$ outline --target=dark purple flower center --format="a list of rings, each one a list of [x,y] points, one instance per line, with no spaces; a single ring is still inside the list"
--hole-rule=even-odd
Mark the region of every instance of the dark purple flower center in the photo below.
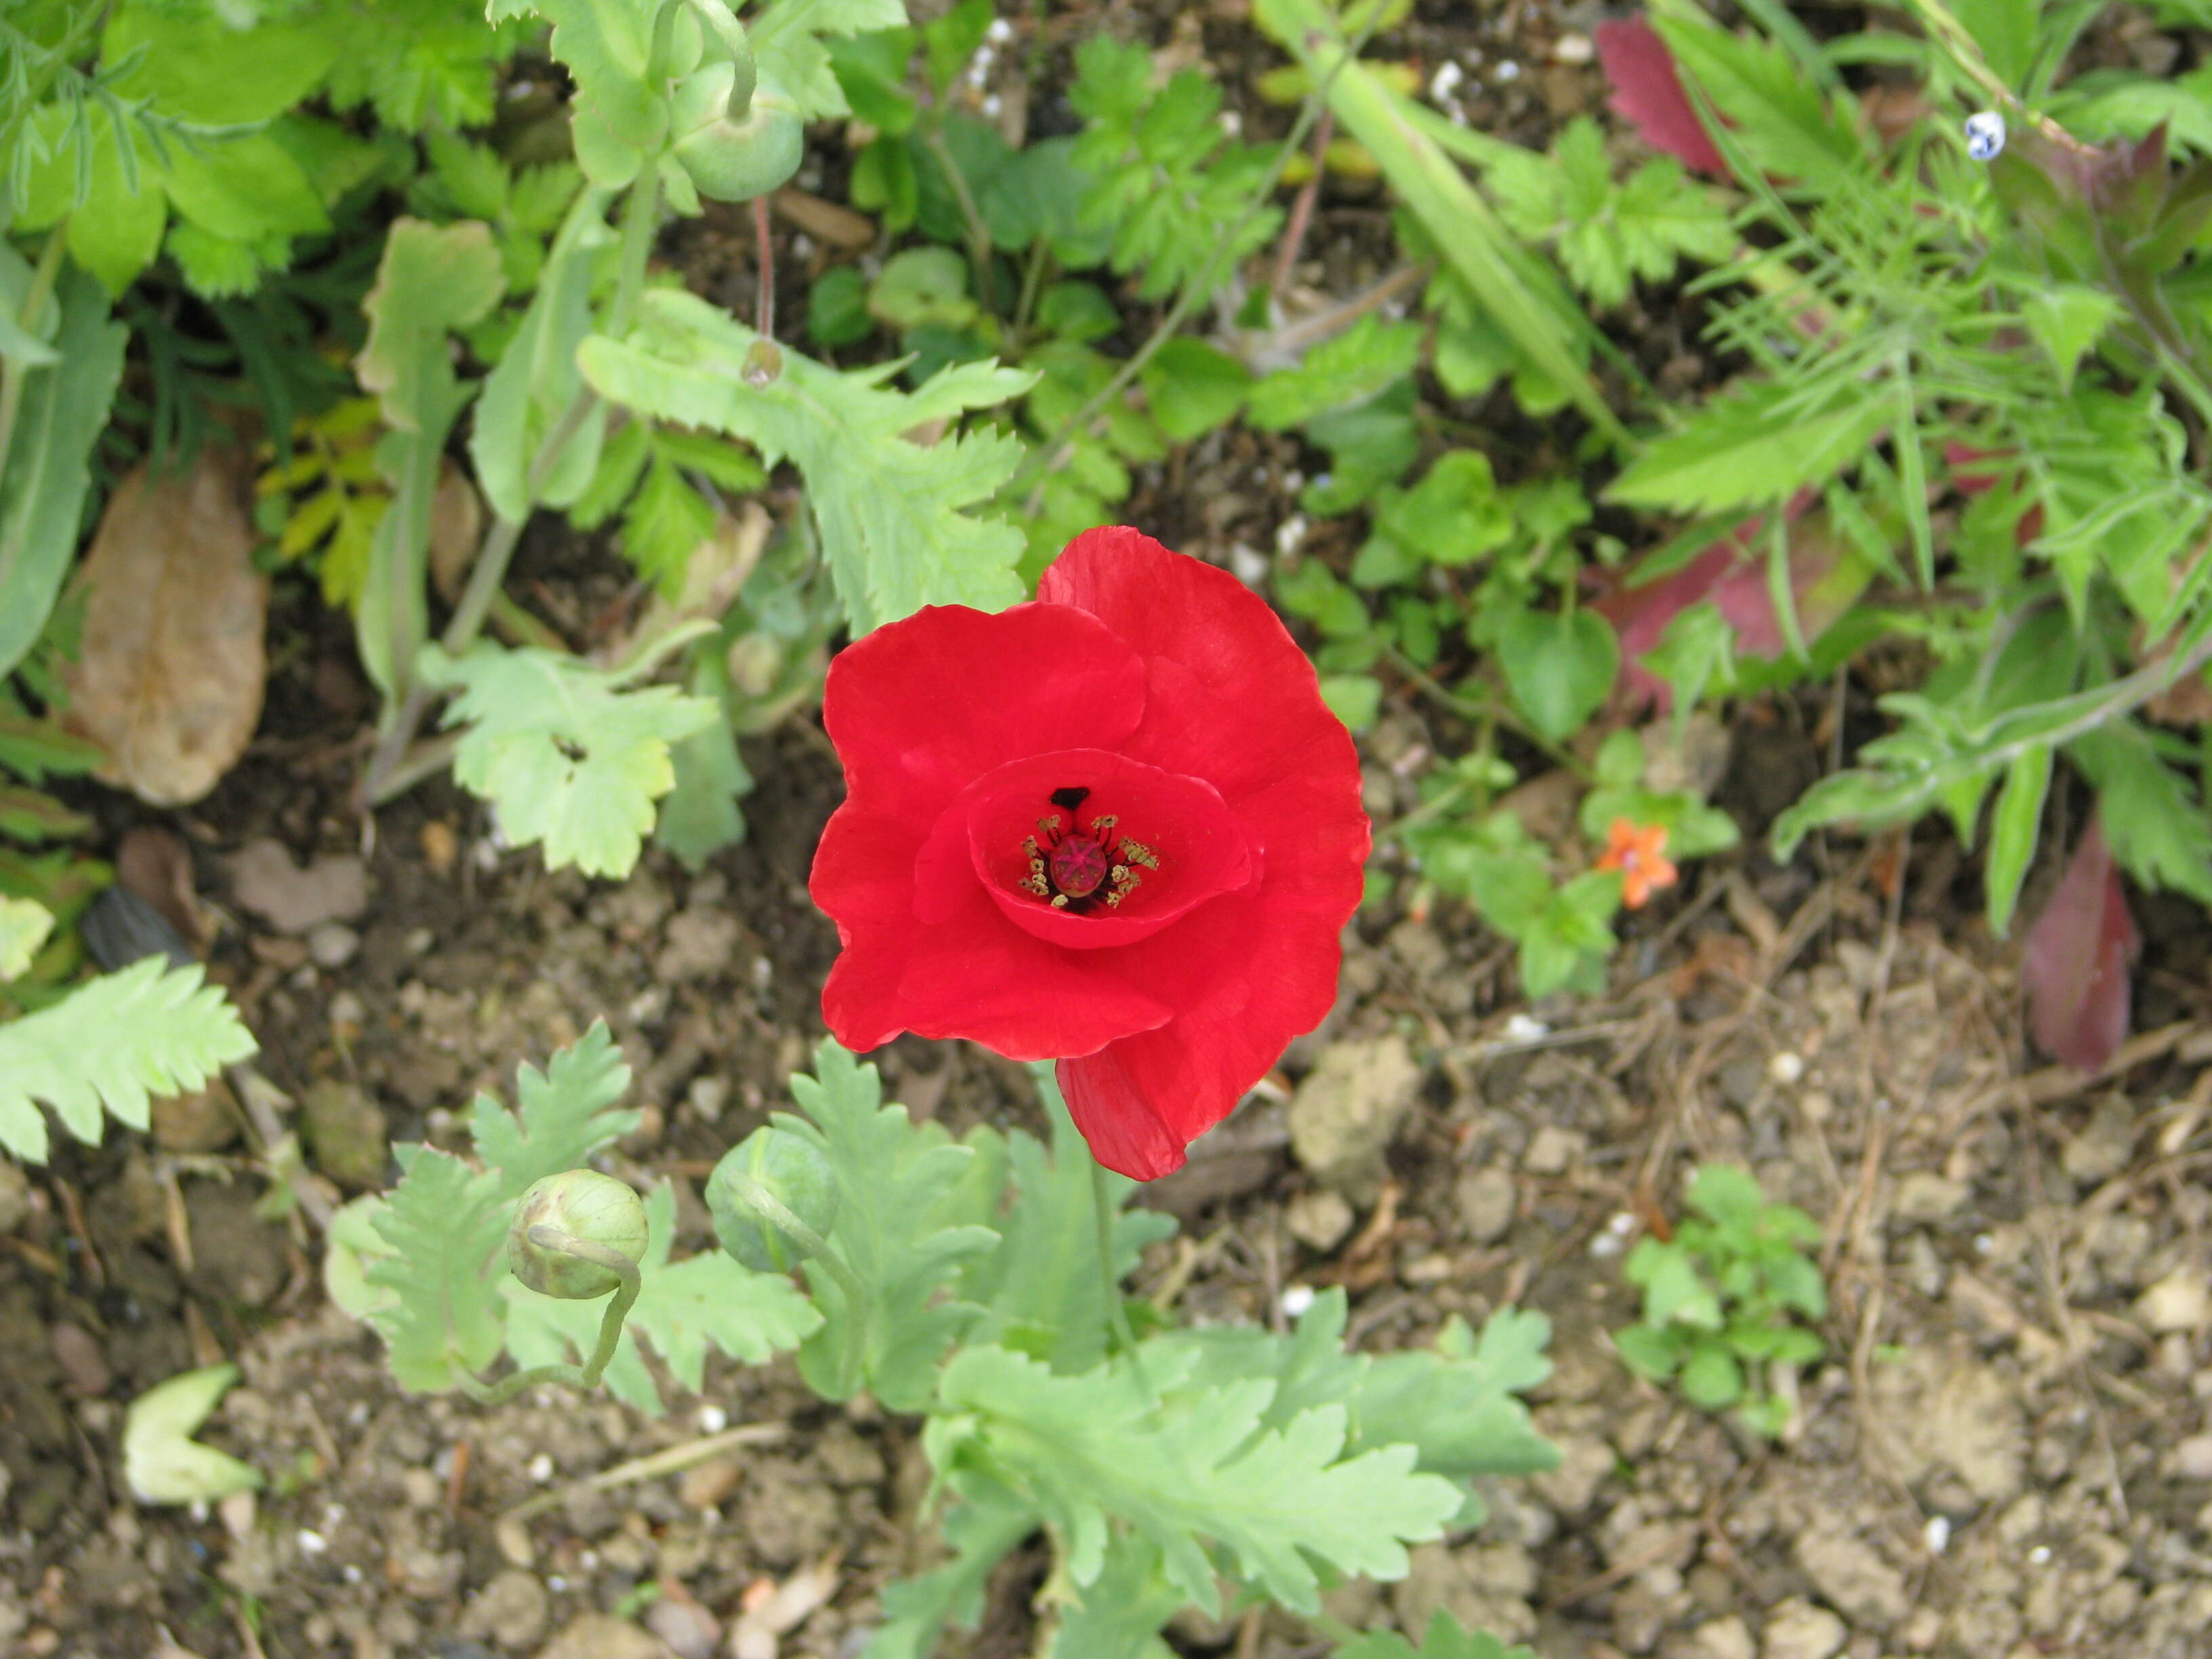
[[[1135,866],[1158,869],[1158,855],[1146,844],[1115,834],[1118,820],[1114,814],[1097,814],[1085,824],[1076,815],[1091,793],[1089,788],[1069,786],[1052,792],[1050,803],[1066,809],[1066,817],[1057,811],[1038,819],[1036,827],[1046,838],[1042,845],[1036,836],[1025,836],[1023,844],[1030,871],[1019,887],[1057,908],[1080,915],[1091,913],[1101,905],[1116,909],[1143,880]]]

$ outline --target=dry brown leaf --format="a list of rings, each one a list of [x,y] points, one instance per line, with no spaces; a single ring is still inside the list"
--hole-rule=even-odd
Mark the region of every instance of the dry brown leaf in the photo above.
[[[431,576],[440,595],[449,605],[459,599],[479,545],[483,531],[483,507],[475,487],[450,457],[442,461],[439,480],[432,501],[428,535],[428,561]]]
[[[103,744],[111,758],[98,775],[157,805],[186,805],[204,798],[244,751],[258,720],[267,673],[264,642],[269,584],[250,562],[253,536],[243,499],[244,459],[236,448],[210,442],[189,473],[152,479],[144,463],[127,476],[109,501],[78,582],[88,592],[78,662],[68,671],[70,727]]]
[[[125,832],[115,857],[116,884],[147,901],[195,951],[204,954],[210,931],[196,896],[194,877],[190,854],[184,842],[169,830],[152,826],[140,826]]]
[[[867,216],[840,204],[790,186],[778,191],[771,199],[776,212],[817,240],[851,252],[864,250],[874,242],[878,234],[876,223]]]
[[[262,837],[251,842],[229,860],[234,894],[240,905],[260,916],[284,934],[303,934],[322,922],[355,921],[368,906],[366,870],[362,860],[350,854],[319,856],[303,870],[294,863],[289,852],[272,838]]]

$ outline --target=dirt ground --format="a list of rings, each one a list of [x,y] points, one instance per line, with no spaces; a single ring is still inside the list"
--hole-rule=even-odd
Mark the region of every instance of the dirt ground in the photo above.
[[[1190,1318],[1280,1322],[1306,1288],[1346,1286],[1356,1341],[1388,1350],[1512,1302],[1550,1316],[1555,1373],[1536,1393],[1536,1423],[1565,1454],[1553,1473],[1494,1485],[1486,1527],[1420,1549],[1404,1583],[1337,1591],[1340,1617],[1419,1632],[1437,1607],[1553,1659],[2207,1658],[2212,1644],[2212,1012],[2202,912],[2147,904],[2136,1039],[2098,1079],[2039,1066],[2023,1036],[2012,949],[1987,939],[1946,830],[1911,840],[1827,838],[1779,868],[1754,849],[1705,861],[1629,925],[1608,997],[1519,1003],[1506,947],[1453,906],[1409,915],[1410,884],[1350,926],[1340,1006],[1182,1172],[1147,1191],[1183,1228],[1149,1255],[1137,1285]],[[821,1407],[787,1367],[710,1366],[706,1395],[654,1420],[606,1401],[544,1390],[495,1409],[400,1395],[372,1336],[325,1302],[313,1226],[256,1216],[264,1188],[221,1109],[165,1110],[157,1136],[61,1148],[0,1248],[0,1652],[66,1659],[707,1659],[769,1582],[821,1593],[781,1651],[850,1659],[878,1617],[878,1589],[917,1560],[918,1449],[909,1422]],[[319,1127],[315,1160],[349,1191],[381,1177],[380,1141],[452,1138],[469,1100],[605,1016],[632,1062],[645,1121],[620,1158],[680,1183],[681,1249],[710,1243],[696,1188],[718,1155],[763,1119],[822,1033],[817,1001],[836,936],[804,891],[813,844],[840,787],[818,722],[749,744],[750,839],[694,876],[655,854],[624,884],[592,884],[494,845],[482,809],[441,781],[380,815],[360,917],[285,932],[240,904],[230,860],[264,836],[303,858],[361,855],[361,827],[345,806],[368,702],[341,628],[303,602],[275,618],[282,651],[256,748],[210,800],[177,815],[98,798],[106,831],[158,823],[188,845],[196,889],[219,923],[210,956],[264,1045],[257,1066]],[[1641,1229],[1678,1213],[1686,1171],[1709,1158],[1736,1160],[1822,1222],[1827,1356],[1791,1378],[1798,1414],[1781,1443],[1763,1442],[1627,1374],[1606,1335],[1635,1315],[1620,1260]],[[1447,5],[1418,10],[1408,48],[1462,63],[1471,113],[1522,137],[1602,95],[1567,18],[1516,3],[1462,27]],[[228,1358],[245,1371],[205,1433],[270,1475],[268,1490],[207,1515],[135,1506],[121,1483],[122,1404],[178,1370]],[[1274,544],[1294,446],[1217,439],[1141,480],[1132,517],[1204,557]],[[1324,1183],[1290,1151],[1291,1101],[1326,1055],[1333,1066],[1418,1075],[1409,1111],[1369,1128],[1384,1175]],[[1820,700],[1755,708],[1702,746],[1747,846],[1822,762]],[[903,1040],[873,1057],[917,1113],[1035,1124],[1024,1073],[977,1048]],[[1422,768],[1467,739],[1407,690],[1362,744],[1377,821],[1410,806]],[[602,551],[533,543],[518,574],[533,604],[580,641],[622,586]],[[1373,281],[1379,203],[1331,190],[1301,277],[1337,295]],[[1172,1632],[1182,1652],[1283,1659],[1326,1650],[1292,1620],[1184,1622]],[[1034,1554],[1002,1572],[972,1653],[1003,1659],[1030,1650]],[[1669,327],[1636,316],[1647,356],[1680,360]],[[1192,50],[1229,51],[1222,8]]]

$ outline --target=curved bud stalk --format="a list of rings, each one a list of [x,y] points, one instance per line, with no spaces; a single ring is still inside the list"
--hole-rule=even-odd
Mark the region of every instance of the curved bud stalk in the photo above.
[[[583,1365],[552,1364],[527,1368],[488,1386],[461,1370],[456,1379],[464,1392],[482,1404],[497,1404],[539,1382],[564,1382],[584,1388],[595,1388],[616,1352],[626,1316],[641,1289],[639,1264],[647,1251],[648,1231],[645,1209],[636,1193],[623,1182],[590,1170],[577,1169],[543,1178],[526,1189],[518,1204],[505,1245],[508,1264],[516,1279],[533,1291],[561,1300],[590,1300],[611,1294],[592,1352]]]

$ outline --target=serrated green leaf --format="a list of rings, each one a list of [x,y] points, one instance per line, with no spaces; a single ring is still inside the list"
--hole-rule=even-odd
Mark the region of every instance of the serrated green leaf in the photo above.
[[[2157,757],[2142,729],[2131,720],[2116,720],[2072,742],[2067,751],[2097,787],[2104,835],[2115,860],[2145,887],[2184,892],[2203,902],[2212,903],[2212,823],[2185,779]]]
[[[385,1338],[391,1373],[404,1389],[418,1393],[442,1392],[455,1387],[456,1368],[479,1374],[498,1356],[503,1343],[503,1302],[495,1288],[494,1256],[503,1250],[512,1204],[502,1200],[495,1176],[473,1170],[459,1158],[431,1146],[400,1149],[404,1175],[370,1218],[386,1254],[368,1262],[362,1273],[368,1287],[391,1291],[390,1302],[369,1309],[367,1317]]]
[[[973,1629],[982,1614],[987,1583],[1000,1559],[1040,1527],[1042,1518],[1031,1506],[999,1484],[970,1472],[954,1472],[943,1482],[957,1499],[943,1517],[941,1530],[953,1559],[930,1571],[885,1586],[881,1596],[883,1620],[863,1650],[862,1659],[930,1659],[940,1632],[949,1622]]]
[[[1343,1351],[1347,1304],[1340,1289],[1324,1291],[1287,1338],[1255,1330],[1218,1328],[1169,1333],[1146,1341],[1143,1352],[1190,1364],[1181,1387],[1200,1392],[1255,1376],[1273,1378],[1279,1387],[1262,1419],[1266,1426],[1280,1427],[1302,1411],[1334,1403],[1348,1410],[1352,1453],[1396,1443],[1415,1447],[1419,1468],[1462,1482],[1479,1474],[1529,1473],[1555,1466],[1558,1452],[1534,1431],[1526,1407],[1514,1396],[1545,1381],[1552,1368],[1543,1352],[1551,1328],[1543,1314],[1506,1308],[1493,1316],[1467,1352],[1407,1350],[1376,1358]]]
[[[2124,310],[2121,301],[2114,295],[2081,284],[2058,283],[2039,288],[2027,297],[2021,307],[2021,319],[2051,360],[2058,374],[2061,390],[2070,393],[2075,372],[2082,357]]]
[[[1397,1632],[1370,1632],[1337,1648],[1335,1659],[1539,1659],[1534,1650],[1520,1644],[1509,1648],[1487,1632],[1465,1631],[1448,1612],[1439,1609],[1433,1613],[1419,1649]]]
[[[1423,331],[1417,324],[1387,321],[1370,313],[1342,334],[1312,348],[1296,367],[1272,373],[1251,386],[1249,406],[1250,422],[1264,430],[1279,431],[1310,420],[1317,416],[1364,402],[1412,371],[1419,361]]]
[[[1698,1339],[1681,1368],[1678,1381],[1685,1399],[1703,1409],[1712,1410],[1727,1407],[1741,1398],[1744,1387],[1741,1369],[1735,1357],[1719,1339]]]
[[[1186,1601],[1182,1590],[1167,1579],[1158,1545],[1136,1534],[1117,1534],[1109,1540],[1098,1577],[1060,1613],[1049,1650],[1049,1659],[1175,1659],[1175,1650],[1160,1639],[1161,1630]]]
[[[1987,920],[1993,936],[2006,938],[2024,878],[2039,836],[2040,822],[2052,769],[2052,750],[2047,745],[2034,745],[2010,763],[1993,813],[1984,876]]]
[[[647,1248],[639,1264],[641,1287],[602,1382],[611,1394],[649,1415],[659,1416],[665,1407],[638,1345],[649,1344],[678,1385],[695,1395],[702,1389],[709,1347],[747,1364],[763,1364],[775,1352],[791,1350],[821,1324],[821,1316],[784,1275],[753,1273],[720,1250],[708,1250],[672,1265],[668,1259],[675,1226],[674,1188],[665,1181],[647,1198]],[[603,1301],[563,1300],[536,1294],[507,1274],[497,1282],[506,1302],[506,1344],[519,1367],[579,1362],[593,1350],[606,1307]]]
[[[776,1113],[773,1121],[811,1142],[826,1155],[841,1197],[829,1242],[859,1282],[863,1303],[854,1310],[837,1279],[811,1261],[805,1271],[827,1323],[799,1352],[800,1370],[817,1392],[836,1398],[844,1349],[854,1318],[863,1327],[862,1381],[891,1410],[916,1410],[930,1397],[936,1363],[951,1342],[981,1311],[965,1301],[932,1299],[969,1258],[992,1249],[999,1236],[969,1206],[948,1204],[977,1152],[953,1142],[939,1123],[913,1124],[902,1105],[883,1106],[878,1073],[826,1038],[816,1053],[815,1076],[794,1075],[792,1092],[805,1116]]]
[[[1034,385],[1035,374],[977,362],[945,368],[910,395],[882,386],[897,364],[841,374],[786,349],[778,375],[763,386],[747,384],[742,373],[754,334],[695,296],[661,290],[647,295],[641,327],[626,342],[595,336],[580,349],[585,375],[605,396],[663,418],[729,433],[753,445],[770,464],[788,457],[799,465],[840,599],[857,634],[933,604],[960,603],[995,611],[1021,596],[1012,568],[1023,550],[1021,531],[1002,520],[972,518],[961,510],[988,500],[1011,476],[1023,448],[1018,440],[993,431],[948,435],[925,449],[904,435],[924,422],[1001,404]]]
[[[820,36],[848,36],[902,26],[908,21],[902,0],[775,0],[745,21],[760,71],[786,87],[803,116],[809,120],[847,115],[851,112]]]
[[[219,1364],[173,1376],[140,1395],[126,1408],[123,1438],[125,1480],[139,1502],[152,1504],[207,1504],[263,1486],[258,1469],[191,1438],[240,1374],[235,1364]]]
[[[1189,442],[1232,418],[1243,404],[1254,380],[1250,371],[1238,360],[1195,337],[1180,337],[1165,342],[1142,370],[1139,380],[1154,416],[1163,431],[1177,442]]]
[[[637,1127],[641,1113],[615,1109],[631,1082],[631,1070],[601,1018],[577,1042],[554,1053],[543,1073],[525,1063],[517,1068],[517,1108],[511,1111],[488,1092],[479,1092],[471,1105],[471,1126],[476,1152],[493,1176],[501,1200],[514,1200],[539,1179],[586,1164],[595,1153]]]
[[[1042,1363],[998,1346],[967,1346],[944,1368],[939,1394],[949,1414],[931,1419],[924,1440],[939,1468],[977,1462],[1034,1503],[1058,1532],[1069,1577],[1079,1587],[1096,1583],[1105,1564],[1110,1516],[1161,1549],[1168,1577],[1186,1600],[1212,1607],[1216,1594],[1214,1568],[1201,1540],[1212,1540],[1233,1555],[1239,1574],[1292,1608],[1310,1613],[1319,1606],[1316,1561],[1340,1572],[1392,1580],[1407,1571],[1406,1544],[1437,1537],[1462,1505],[1461,1492],[1441,1477],[1415,1472],[1415,1449],[1404,1444],[1347,1455],[1348,1413],[1336,1403],[1301,1412],[1278,1430],[1261,1425],[1278,1385],[1267,1380],[1241,1381],[1158,1410],[1126,1362],[1073,1377],[1057,1377]],[[1173,1395],[1186,1368],[1147,1346],[1147,1375],[1165,1397]]]
[[[1811,401],[1784,382],[1757,382],[1726,392],[1696,413],[1682,430],[1655,440],[1614,481],[1605,495],[1624,504],[1674,511],[1716,514],[1784,500],[1800,488],[1819,485],[1860,456],[1895,414],[1891,402],[1852,386],[1826,391]]]
[[[258,1046],[219,988],[204,985],[201,967],[173,968],[158,954],[92,981],[50,1006],[0,1026],[0,1145],[17,1158],[42,1164],[48,1154],[48,1132],[37,1103],[44,1100],[76,1138],[91,1146],[101,1140],[103,1109],[130,1127],[148,1128],[151,1097],[197,1091],[221,1066],[252,1055]]]
[[[1612,1340],[1624,1363],[1636,1374],[1651,1382],[1663,1381],[1673,1376],[1681,1360],[1684,1339],[1679,1331],[1638,1323],[1612,1333]]]
[[[459,659],[426,647],[419,671],[428,682],[460,688],[444,717],[447,726],[467,725],[454,754],[454,776],[464,787],[495,804],[503,833],[516,845],[541,842],[549,866],[574,865],[587,874],[623,876],[634,866],[653,821],[653,803],[674,786],[670,746],[719,716],[715,705],[661,685],[624,691],[619,677],[556,653],[533,648],[507,650],[482,641]]]
[[[27,898],[0,896],[0,983],[13,980],[27,971],[34,957],[45,943],[54,925],[54,916],[44,905]]]

